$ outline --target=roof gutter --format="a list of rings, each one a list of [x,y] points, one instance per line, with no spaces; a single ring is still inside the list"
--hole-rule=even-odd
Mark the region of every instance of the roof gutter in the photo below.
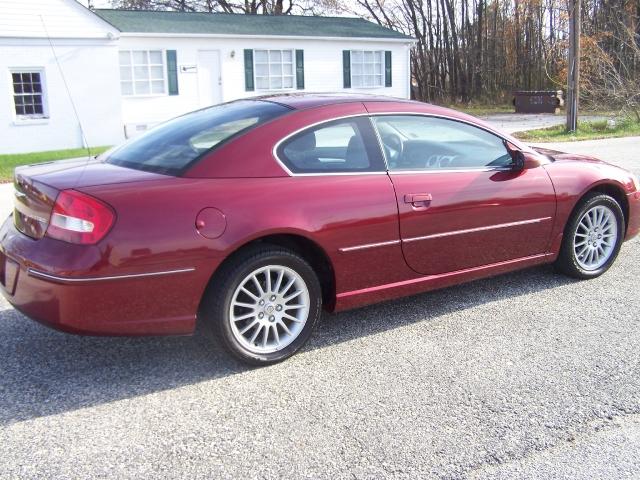
[[[257,35],[235,34],[209,34],[187,33],[171,33],[149,32],[121,32],[120,37],[143,38],[210,38],[233,39],[245,38],[250,39],[266,39],[275,40],[279,39],[286,40],[316,40],[343,41],[348,40],[370,42],[389,42],[407,44],[414,44],[418,41],[413,38],[375,37],[335,37],[313,36],[274,35]]]

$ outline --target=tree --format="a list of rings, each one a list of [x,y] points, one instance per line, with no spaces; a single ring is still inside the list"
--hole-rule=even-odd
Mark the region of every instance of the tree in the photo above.
[[[269,14],[276,15],[301,14],[315,14],[322,10],[331,10],[336,8],[337,0],[217,0],[115,0],[116,8],[139,10],[166,10],[188,12],[209,12],[245,14]]]

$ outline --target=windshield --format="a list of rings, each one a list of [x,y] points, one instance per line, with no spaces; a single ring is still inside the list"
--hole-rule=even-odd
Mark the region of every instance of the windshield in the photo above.
[[[223,104],[200,110],[181,116],[157,126],[148,132],[127,142],[120,147],[108,153],[105,161],[108,163],[136,169],[174,175],[182,173],[196,160],[223,142],[256,126],[291,111],[287,107],[269,102],[250,100],[244,100]]]

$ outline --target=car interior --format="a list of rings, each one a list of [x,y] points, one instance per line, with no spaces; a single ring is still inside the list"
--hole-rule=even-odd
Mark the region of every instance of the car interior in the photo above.
[[[361,170],[369,168],[370,164],[363,139],[358,129],[349,126],[347,131],[343,126],[340,138],[334,138],[327,139],[322,130],[310,131],[293,138],[283,149],[286,158],[297,170],[317,172],[339,170]]]
[[[433,138],[425,138],[414,133],[404,133],[389,123],[378,121],[377,126],[384,149],[389,169],[402,170],[459,169],[463,169],[483,167],[502,167],[512,165],[512,157],[498,137],[493,137],[491,141],[462,135],[456,136],[441,135],[439,139],[437,134],[424,136]]]

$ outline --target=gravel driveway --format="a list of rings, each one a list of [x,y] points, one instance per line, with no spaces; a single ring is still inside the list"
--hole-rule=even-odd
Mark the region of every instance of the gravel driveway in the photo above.
[[[583,283],[553,274],[551,267],[542,267],[335,315],[327,315],[306,350],[280,365],[259,369],[245,368],[197,337],[127,339],[78,337],[51,331],[28,320],[0,300],[0,478],[352,478],[631,479],[640,477],[640,332],[639,312],[640,241],[636,239],[624,245],[617,264],[603,277]],[[639,172],[639,138],[586,145],[562,144],[563,150],[603,149],[608,157]]]
[[[564,124],[566,120],[565,114],[531,114],[509,113],[502,113],[500,114],[493,114],[479,117],[490,123],[496,128],[502,131],[510,133],[534,129],[546,128],[552,126]],[[588,115],[579,117],[580,121],[590,121],[606,120],[608,117]]]

